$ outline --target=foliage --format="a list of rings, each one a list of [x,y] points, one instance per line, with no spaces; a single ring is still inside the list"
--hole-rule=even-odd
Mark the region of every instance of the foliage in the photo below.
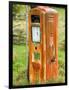
[[[20,14],[24,13],[22,14],[26,13],[26,6],[25,5],[13,4],[13,15],[16,16],[16,15],[22,13]]]

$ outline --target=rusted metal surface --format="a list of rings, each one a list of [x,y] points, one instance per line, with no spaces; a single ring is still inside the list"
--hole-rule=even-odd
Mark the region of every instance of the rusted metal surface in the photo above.
[[[38,81],[41,83],[47,82],[45,81],[53,78],[56,79],[58,75],[58,51],[57,36],[57,30],[58,16],[57,11],[54,10],[54,9],[47,7],[42,6],[38,6],[38,7],[31,9],[30,13],[29,11],[28,22],[28,29],[29,37],[28,35],[29,45],[29,78],[31,83],[35,83],[37,75],[36,73],[38,72]],[[40,39],[41,39],[39,43],[34,44],[34,42],[32,42],[32,32],[31,34],[32,25],[36,26],[36,28],[39,24],[40,28],[40,34],[41,32]],[[31,16],[34,15],[38,15],[40,19],[41,20],[37,23],[31,22]],[[40,54],[40,58],[39,60],[35,60],[34,56],[34,52],[38,52]]]

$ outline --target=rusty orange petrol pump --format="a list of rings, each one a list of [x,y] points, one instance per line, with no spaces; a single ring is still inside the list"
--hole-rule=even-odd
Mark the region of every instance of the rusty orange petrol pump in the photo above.
[[[57,36],[57,26],[58,16],[57,11],[51,8],[43,6],[38,6],[38,7],[31,9],[29,13],[28,20],[28,31],[29,35],[28,33],[29,47],[29,78],[30,82],[34,84],[35,83],[38,81],[40,83],[45,83],[47,79],[48,80],[49,80],[53,78],[54,79],[56,79],[58,75],[58,51]]]

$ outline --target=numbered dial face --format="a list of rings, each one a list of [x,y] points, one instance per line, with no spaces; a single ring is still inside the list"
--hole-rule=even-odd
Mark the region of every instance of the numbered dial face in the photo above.
[[[33,26],[32,29],[32,41],[35,42],[40,42],[40,27],[38,26]]]

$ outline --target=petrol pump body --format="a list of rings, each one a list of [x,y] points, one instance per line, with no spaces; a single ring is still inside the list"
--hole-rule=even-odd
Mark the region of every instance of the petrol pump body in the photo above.
[[[47,81],[45,80],[49,80],[53,78],[56,79],[58,75],[58,51],[57,36],[57,23],[58,15],[56,11],[55,10],[48,7],[38,6],[38,7],[31,9],[29,13],[28,20],[28,30],[29,36],[28,34],[29,46],[29,79],[31,83],[35,83],[37,80],[39,83],[43,83]]]

